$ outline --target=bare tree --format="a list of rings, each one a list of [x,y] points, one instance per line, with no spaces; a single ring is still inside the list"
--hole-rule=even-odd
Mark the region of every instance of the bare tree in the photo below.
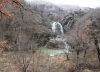
[[[17,56],[15,60],[16,64],[16,66],[23,72],[27,72],[28,67],[32,64],[33,64],[32,55],[33,54],[29,54],[28,57],[26,54],[22,53],[18,55]]]

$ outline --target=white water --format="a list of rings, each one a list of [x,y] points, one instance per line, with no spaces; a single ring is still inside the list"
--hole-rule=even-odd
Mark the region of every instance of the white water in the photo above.
[[[63,51],[67,53],[69,53],[69,45],[64,41],[63,41],[65,45],[65,49]]]
[[[52,31],[55,32],[56,32],[58,27],[59,27],[61,33],[63,34],[64,33],[62,25],[58,22],[53,22],[52,27]]]
[[[60,30],[61,35],[57,35],[57,37],[53,38],[52,38],[48,41],[54,43],[57,41],[62,42],[64,44],[64,48],[62,49],[56,50],[56,51],[52,49],[53,50],[49,50],[50,52],[50,56],[53,56],[57,54],[66,53],[64,52],[69,53],[69,45],[67,43],[67,38],[62,37],[64,36],[64,33],[62,25],[58,22],[53,22],[52,25],[52,30],[55,34],[55,32],[59,32]],[[52,51],[52,52],[51,53],[51,51]]]
[[[64,47],[63,51],[67,53],[69,53],[69,45],[66,43],[67,39],[59,36],[58,36],[55,38],[50,39],[50,42],[54,42],[58,41],[63,42],[65,46]]]

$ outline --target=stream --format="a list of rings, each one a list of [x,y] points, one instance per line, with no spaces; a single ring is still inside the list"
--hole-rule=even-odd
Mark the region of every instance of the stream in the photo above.
[[[44,47],[46,48],[42,48],[43,51],[49,54],[51,55],[49,56],[54,56],[58,54],[65,53],[69,53],[69,47],[70,47],[67,43],[67,38],[65,37],[64,39],[63,35],[64,37],[64,33],[62,25],[58,22],[53,22],[51,26],[52,26],[52,30],[55,34],[55,32],[59,32],[61,34],[56,36],[56,37],[50,39],[49,42],[55,43],[56,42],[62,42],[64,46],[63,45],[63,49],[57,48],[59,49],[52,49],[54,48],[51,49],[47,48],[47,46]]]

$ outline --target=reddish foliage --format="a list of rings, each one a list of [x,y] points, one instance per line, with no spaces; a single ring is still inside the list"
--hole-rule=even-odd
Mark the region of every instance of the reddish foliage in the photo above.
[[[20,4],[21,4],[19,0],[0,0],[0,11],[2,15],[8,18],[9,18],[13,17],[13,13],[12,15],[9,10],[6,8],[4,7],[9,4],[13,6],[15,10],[16,9],[19,8]]]
[[[0,44],[0,52],[3,52],[5,47],[8,49],[12,47],[12,45],[7,43],[9,42],[6,40],[3,41],[1,41]]]

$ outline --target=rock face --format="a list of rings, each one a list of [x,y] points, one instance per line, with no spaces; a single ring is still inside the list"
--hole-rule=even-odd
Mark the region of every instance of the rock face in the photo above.
[[[65,48],[65,44],[61,41],[56,41],[54,42],[48,42],[47,44],[47,48],[54,49],[64,49]]]
[[[68,15],[63,18],[60,22],[62,25],[64,29],[64,32],[66,32],[71,29],[72,29],[74,25],[76,22],[76,21],[80,20],[78,19],[80,18],[86,14],[87,13],[83,11],[79,11],[77,12],[69,13]]]
[[[74,26],[75,21],[73,16],[71,15],[70,15],[66,17],[61,21],[61,23],[64,29],[64,32],[66,32],[70,29],[73,24]]]

